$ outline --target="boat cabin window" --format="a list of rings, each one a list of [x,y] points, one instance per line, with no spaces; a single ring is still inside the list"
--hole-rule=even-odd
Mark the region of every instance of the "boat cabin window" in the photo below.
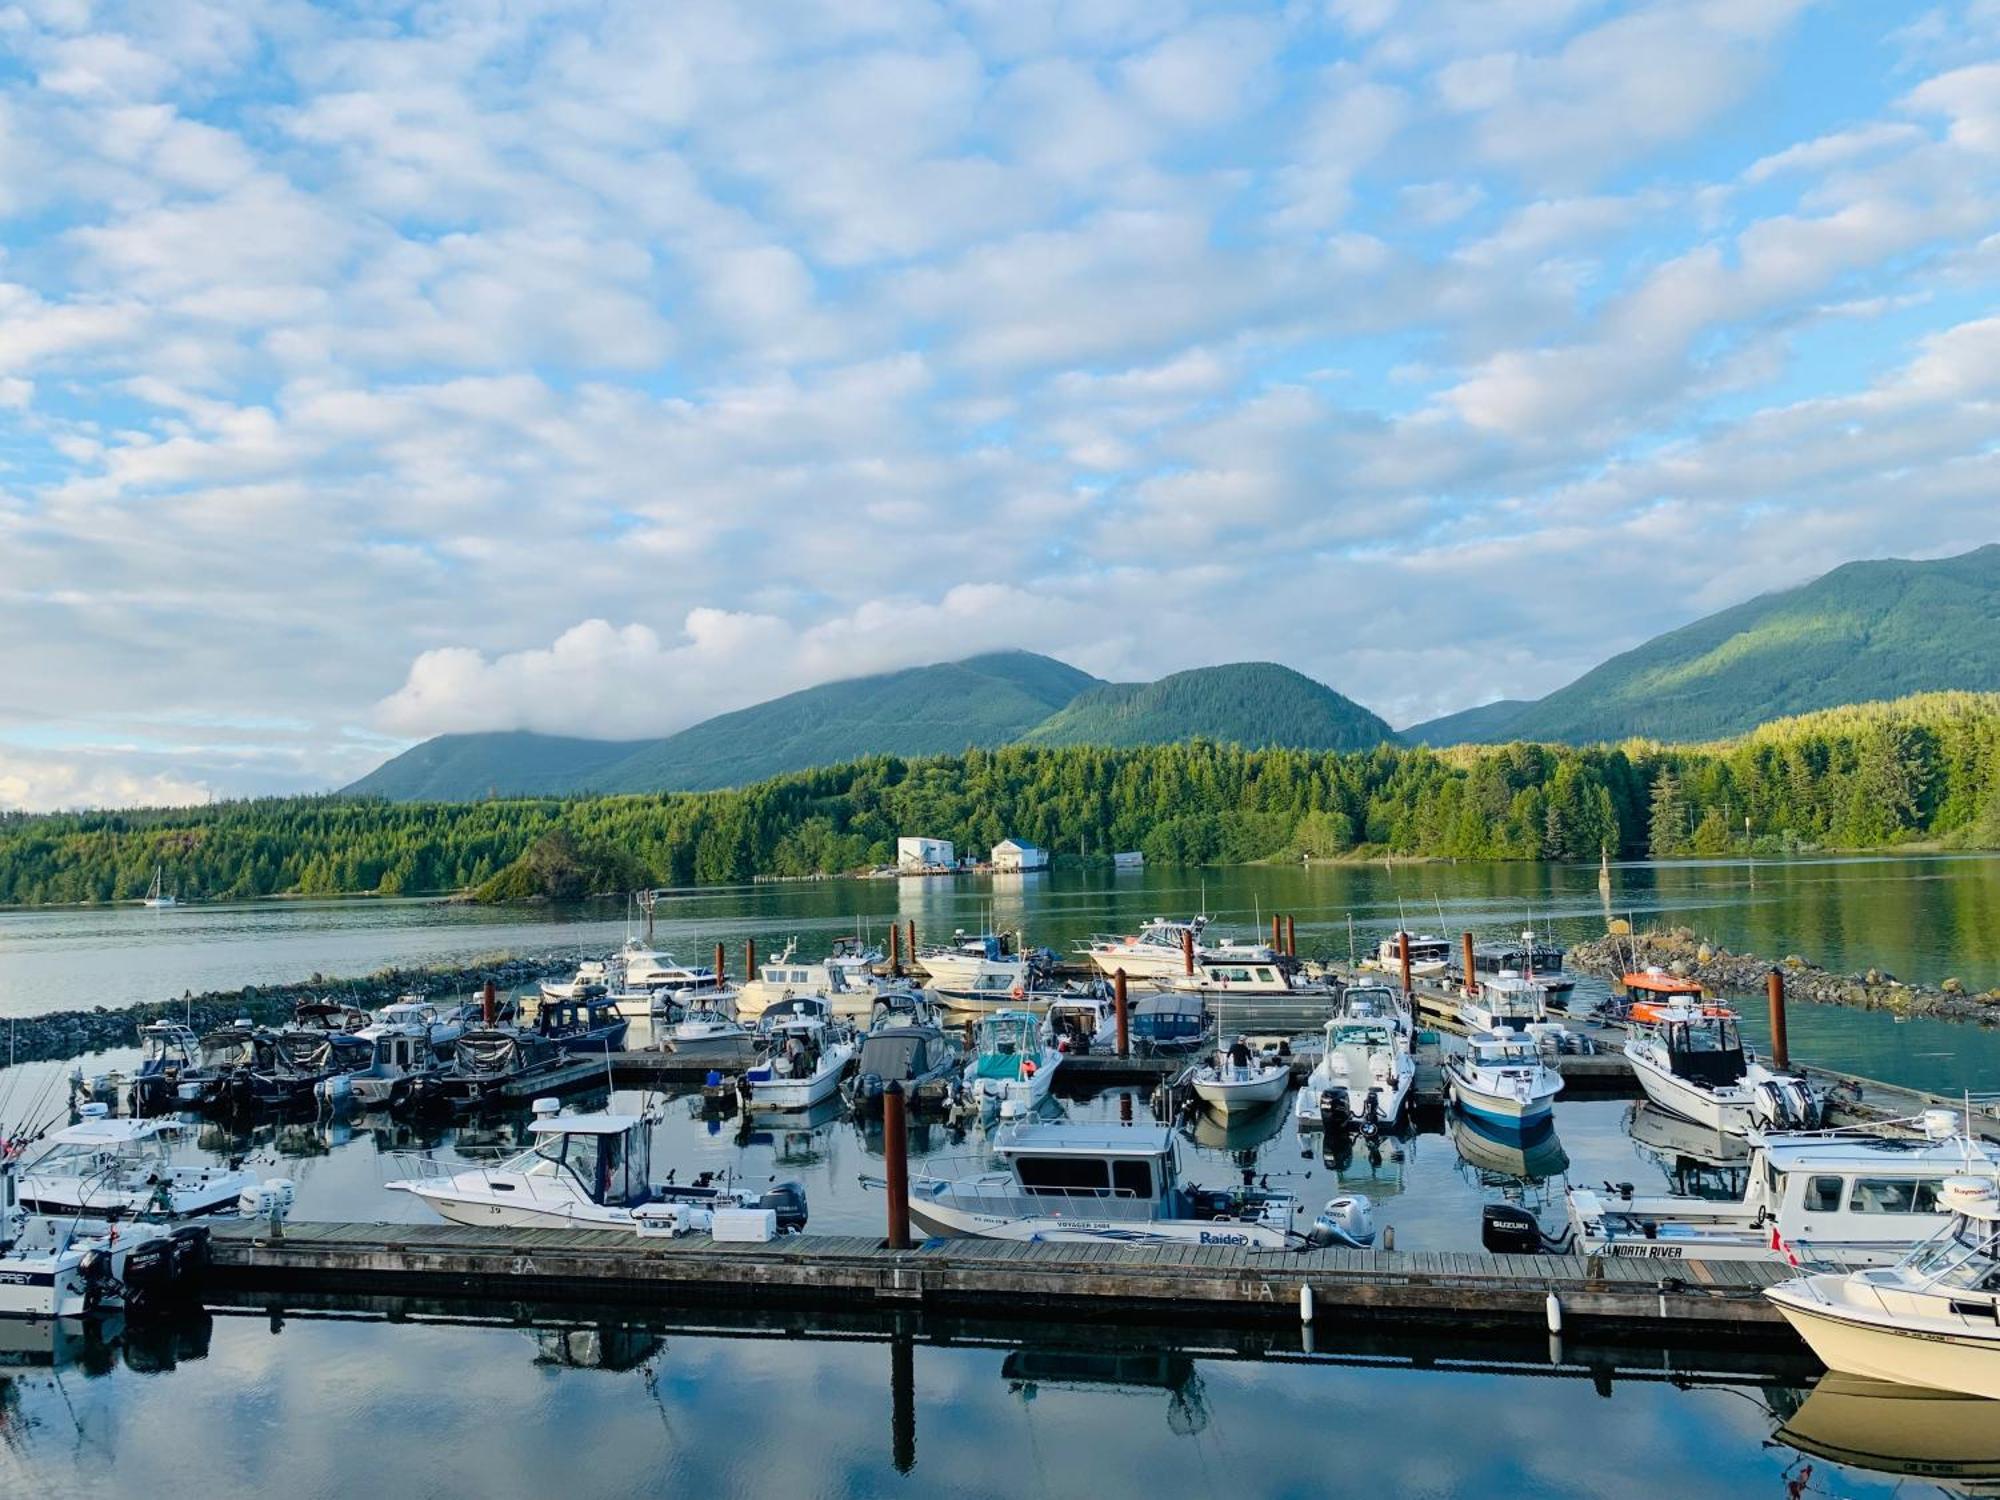
[[[1015,1170],[1018,1180],[1025,1191],[1034,1195],[1078,1193],[1105,1194],[1109,1189],[1108,1163],[1102,1159],[1078,1156],[1024,1157],[1015,1158]]]
[[[1216,980],[1223,983],[1246,983],[1251,981],[1251,971],[1246,967],[1216,967],[1212,972]]]
[[[1276,981],[1273,971],[1269,968],[1260,967],[1256,971],[1256,977],[1259,982],[1268,984]]]
[[[1934,1214],[1938,1212],[1937,1197],[1941,1182],[1937,1180],[1858,1178],[1854,1182],[1849,1202],[1849,1212],[1860,1214]]]
[[[1805,1211],[1813,1213],[1835,1213],[1839,1211],[1843,1193],[1844,1179],[1838,1176],[1815,1175],[1807,1181],[1804,1205]]]
[[[1153,1197],[1153,1176],[1150,1164],[1144,1160],[1122,1159],[1111,1162],[1113,1194],[1117,1196],[1149,1199]]]

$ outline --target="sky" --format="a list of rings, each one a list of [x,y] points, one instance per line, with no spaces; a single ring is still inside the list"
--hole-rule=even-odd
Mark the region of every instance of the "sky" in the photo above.
[[[650,736],[813,682],[1010,646],[1043,651],[1119,680],[1246,658],[1286,662],[1402,724],[1500,697],[1536,696],[1666,628],[1859,557],[1940,557],[2000,538],[2000,1],[1366,0],[1203,6],[1166,0],[754,3],[0,1],[0,809],[106,805],[337,787],[432,733],[515,728],[608,738]]]

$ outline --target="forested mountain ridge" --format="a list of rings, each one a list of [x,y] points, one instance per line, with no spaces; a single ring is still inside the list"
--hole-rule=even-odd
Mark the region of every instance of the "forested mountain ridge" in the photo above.
[[[1146,683],[1111,683],[1089,689],[1020,738],[1023,744],[1129,746],[1201,737],[1251,748],[1361,749],[1393,739],[1393,730],[1381,718],[1321,683],[1278,664],[1258,662],[1192,669]]]
[[[1364,751],[1249,750],[1206,742],[1123,748],[1014,746],[922,760],[878,756],[720,792],[414,805],[331,795],[168,809],[0,817],[0,903],[132,900],[142,895],[157,863],[191,897],[464,891],[509,873],[498,889],[529,895],[549,870],[567,892],[836,872],[891,859],[896,836],[921,831],[978,852],[1008,833],[1057,849],[1142,848],[1150,862],[1220,863],[1361,853],[1514,860],[1740,851],[1747,816],[1753,848],[1774,853],[1802,847],[1885,848],[1916,841],[2000,848],[2000,695],[1955,693],[1833,710],[1773,723],[1739,739],[1700,746],[1465,745],[1444,751],[1383,745]]]

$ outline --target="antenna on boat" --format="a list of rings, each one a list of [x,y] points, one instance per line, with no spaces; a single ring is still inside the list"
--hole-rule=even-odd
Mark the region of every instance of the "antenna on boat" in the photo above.
[[[1347,915],[1347,923],[1350,951],[1350,970],[1358,967],[1354,921],[1351,911]]]

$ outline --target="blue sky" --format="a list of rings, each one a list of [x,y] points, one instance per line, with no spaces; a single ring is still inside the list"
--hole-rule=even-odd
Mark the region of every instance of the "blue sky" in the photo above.
[[[1660,629],[1861,556],[1943,556],[1994,539],[2000,358],[2000,0],[1910,6],[1797,0],[1360,0],[1212,7],[1147,0],[796,5],[26,2],[0,9],[0,808],[160,800],[338,785],[426,734],[491,727],[636,737],[823,679],[1016,645],[1123,678],[1242,658],[1286,661],[1403,723],[1501,696],[1534,696]]]

